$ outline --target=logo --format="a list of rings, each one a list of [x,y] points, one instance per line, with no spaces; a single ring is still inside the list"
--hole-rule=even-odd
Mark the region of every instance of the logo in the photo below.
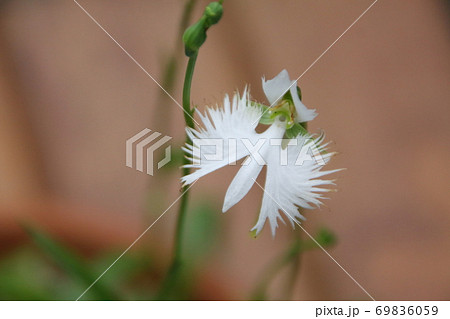
[[[203,163],[209,163],[214,161],[221,162],[225,165],[235,165],[238,159],[248,156],[248,159],[241,164],[246,167],[253,159],[260,166],[267,165],[266,160],[268,154],[271,154],[272,161],[276,159],[277,164],[281,166],[302,166],[306,162],[313,162],[320,167],[327,163],[322,155],[323,151],[313,138],[306,137],[296,139],[262,138],[253,140],[246,138],[237,139],[233,138],[228,139],[212,138],[193,139],[192,159],[194,165],[200,165]]]
[[[144,173],[144,162],[146,162],[146,174],[153,176],[154,172],[153,165],[154,167],[154,153],[165,143],[173,138],[169,136],[164,136],[155,142],[154,141],[162,135],[158,132],[154,132],[149,135],[151,131],[150,129],[146,128],[126,141],[126,166],[132,168],[134,163],[133,150],[135,147],[135,169]],[[170,145],[165,148],[165,157],[157,163],[157,168],[159,169],[168,163],[171,159],[171,147]]]

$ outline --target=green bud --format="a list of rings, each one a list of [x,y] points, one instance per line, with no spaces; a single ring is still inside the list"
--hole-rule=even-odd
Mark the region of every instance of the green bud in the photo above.
[[[199,49],[206,39],[206,30],[204,26],[204,18],[202,17],[198,22],[192,25],[187,29],[183,35],[183,41],[185,45],[185,54],[190,57],[197,53]]]
[[[205,21],[207,29],[208,28],[217,23],[218,23],[221,18],[223,13],[223,9],[222,5],[218,2],[212,2],[206,7],[203,15],[206,19]]]
[[[323,246],[329,246],[334,245],[337,241],[337,239],[334,233],[330,230],[326,228],[321,228],[323,229],[320,229],[316,237],[317,242]]]
[[[206,7],[202,16],[199,21],[194,24],[187,29],[183,35],[183,41],[185,45],[185,54],[189,57],[193,56],[198,53],[199,48],[201,47],[206,40],[206,32],[208,28],[217,23],[218,23],[222,16],[223,10],[222,5],[218,2],[212,2]]]

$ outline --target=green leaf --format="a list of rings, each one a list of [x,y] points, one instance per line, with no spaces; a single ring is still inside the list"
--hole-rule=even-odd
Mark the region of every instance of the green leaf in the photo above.
[[[292,103],[293,105],[293,100],[290,90],[289,90],[284,94],[282,99],[285,100],[286,100]],[[302,95],[301,90],[299,86],[297,86],[297,93],[299,97],[300,100],[302,100]]]
[[[28,226],[22,226],[31,237],[40,249],[58,266],[68,275],[73,279],[83,283],[88,287],[97,279],[100,274],[95,274],[90,271],[90,267],[84,263],[78,255],[43,232]],[[100,281],[90,288],[90,292],[94,293],[100,300],[117,300],[120,298],[108,288],[104,286],[102,282]]]
[[[153,280],[159,274],[160,270],[155,262],[154,253],[147,247],[143,250],[136,250],[130,251],[121,257],[119,262],[115,263],[113,267],[110,268],[105,276],[101,278],[102,283],[108,286],[120,287],[120,294],[123,300],[150,300],[157,287],[157,280]],[[93,268],[95,272],[100,274],[111,265],[112,261],[116,260],[121,252],[114,250],[97,257],[93,264]]]
[[[55,274],[42,257],[37,254],[28,247],[20,247],[20,248],[6,255],[2,256],[0,263],[0,300],[55,300],[54,283],[51,287],[47,284],[56,282],[61,283],[61,279],[56,278]],[[58,297],[61,298],[61,292]]]

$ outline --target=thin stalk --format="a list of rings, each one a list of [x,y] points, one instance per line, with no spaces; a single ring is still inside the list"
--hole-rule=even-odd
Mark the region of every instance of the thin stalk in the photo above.
[[[175,234],[174,251],[171,264],[163,283],[157,299],[168,299],[170,292],[177,280],[182,263],[182,241],[189,196],[189,186],[186,185],[182,187],[183,196],[181,197]],[[190,103],[191,99],[190,97],[192,80],[197,57],[197,53],[189,58],[185,76],[183,91],[183,106],[185,122],[187,127],[194,128],[193,113]],[[183,167],[182,172],[183,176],[189,175],[191,168]],[[191,144],[192,142],[186,134],[186,143]],[[183,164],[189,164],[189,160],[186,158],[183,159]]]
[[[300,263],[301,254],[306,251],[320,247],[328,247],[336,243],[336,237],[331,231],[326,228],[321,228],[317,233],[314,240],[309,239],[307,240],[303,240],[297,235],[288,249],[272,261],[264,270],[260,280],[257,284],[251,296],[253,300],[267,300],[267,291],[270,284],[284,267],[293,263],[294,268],[290,278],[290,283],[287,289],[288,297],[289,297],[294,286],[295,279],[297,279]]]
[[[294,256],[292,262],[289,277],[287,278],[285,291],[285,295],[284,299],[287,300],[292,300],[295,284],[299,275],[301,264],[302,257],[302,253],[300,252]],[[299,230],[294,231],[294,236],[296,236],[296,240],[301,240],[301,234]]]
[[[163,76],[162,85],[166,90],[168,92],[172,94],[174,89],[177,70],[178,61],[182,52],[182,41],[180,41],[185,30],[188,26],[190,22],[193,9],[196,3],[196,0],[188,0],[185,4],[180,24],[179,25],[179,30],[176,39],[176,43],[174,52],[169,58],[166,63],[164,75]],[[163,92],[161,92],[160,98],[168,99],[168,96]],[[165,112],[170,111],[170,109],[164,108],[158,108]],[[169,115],[166,120],[171,118]]]
[[[197,55],[196,54],[189,58],[187,67],[186,72],[183,90],[183,105],[184,115],[186,126],[190,128],[194,128],[193,113],[191,106],[191,97],[190,97],[192,81]],[[175,241],[174,260],[178,260],[181,259],[182,236],[184,223],[187,207],[189,196],[188,186],[187,185],[183,187],[182,192],[185,192],[181,199],[179,210],[176,230]],[[187,167],[183,167],[182,172],[183,176],[190,175],[190,168]],[[186,144],[192,144],[192,142],[186,133]],[[188,164],[190,160],[185,157],[183,159],[183,165]]]
[[[176,80],[178,76],[180,60],[183,54],[183,42],[181,40],[184,32],[190,23],[193,10],[196,4],[197,0],[187,0],[185,3],[181,19],[176,37],[175,50],[166,58],[161,84],[169,94],[173,94],[176,86]],[[171,127],[171,123],[175,117],[171,114],[174,108],[162,106],[172,103],[172,101],[169,101],[169,97],[164,91],[161,91],[156,102],[157,107],[153,110],[151,118],[151,126],[155,131],[164,132],[164,128]],[[167,174],[156,174],[151,182],[160,185],[159,189],[166,189],[171,180],[167,178]],[[155,203],[164,203],[166,199],[164,194],[158,192],[156,195],[153,191],[151,196],[150,193],[148,201],[152,203],[152,208],[155,209]],[[157,158],[162,158],[164,150],[163,148],[156,150],[154,156]],[[154,215],[150,215],[149,217],[153,219]],[[161,118],[165,118],[163,122],[161,122]],[[148,213],[150,213],[150,209],[148,209]],[[159,208],[164,209],[164,207]]]
[[[194,128],[193,113],[191,109],[190,102],[191,104],[190,97],[192,80],[195,66],[197,58],[197,53],[189,58],[187,67],[186,72],[183,90],[183,101],[182,99],[183,105],[185,122],[188,127]],[[191,143],[190,139],[188,143]]]
[[[260,281],[256,287],[252,295],[252,300],[267,300],[267,291],[268,287],[272,281],[280,271],[286,266],[291,263],[296,256],[299,255],[304,248],[300,239],[296,238],[289,248],[284,252],[270,264],[266,268],[264,271]]]
[[[221,4],[212,1],[205,9],[202,16],[198,22],[187,28],[183,35],[185,53],[189,58],[186,71],[183,89],[183,97],[182,102],[183,106],[185,123],[188,128],[194,128],[193,110],[191,107],[191,86],[195,66],[199,49],[206,39],[206,31],[213,25],[218,23],[221,18],[223,10]],[[183,264],[182,247],[182,241],[183,235],[189,196],[188,192],[189,186],[183,186],[182,190],[183,194],[181,198],[175,234],[174,249],[172,261],[165,279],[158,294],[159,299],[166,299],[170,297],[170,293],[179,282],[180,270]],[[182,171],[183,176],[190,175],[190,169],[184,166]],[[192,142],[186,133],[186,144],[192,144]],[[183,164],[189,164],[190,160],[183,158]]]

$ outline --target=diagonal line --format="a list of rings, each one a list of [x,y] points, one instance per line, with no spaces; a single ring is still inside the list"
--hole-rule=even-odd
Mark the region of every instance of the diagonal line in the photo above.
[[[275,102],[270,105],[270,107],[265,110],[264,111],[261,116],[262,117],[269,108],[274,106],[279,99],[283,97],[286,92],[290,90],[290,88],[314,66],[338,41],[360,20],[378,1],[379,0],[375,0],[354,22],[329,46],[304,72],[294,81],[292,83],[283,93],[279,98],[275,100]],[[254,124],[257,122],[253,123]]]
[[[375,5],[378,1],[379,0],[375,0],[356,20],[333,42],[314,62],[297,78],[296,82],[314,66],[333,46],[353,27],[354,23],[355,24]],[[282,97],[281,95],[280,98]]]
[[[299,222],[288,213],[286,211],[259,183],[253,178],[252,177],[253,180],[264,192],[266,194],[282,209],[284,213],[288,216],[305,232],[318,247],[322,249],[347,275],[350,278],[355,282],[357,286],[361,289],[374,301],[376,301],[359,282],[344,269],[321,245],[316,241],[314,237],[309,234],[301,225]]]
[[[107,31],[105,29],[88,11],[75,0],[73,0],[76,5],[80,7],[80,8],[98,27],[106,34],[107,34],[110,39],[114,41],[116,45],[118,45],[121,50],[136,64],[139,68],[159,86],[161,90],[169,96],[179,107],[181,109],[198,125],[199,125],[193,117],[181,106],[179,102],[174,99],[166,89],[164,89],[160,83],[137,61],[117,40],[115,40],[113,36]]]
[[[124,250],[118,258],[108,267],[105,270],[76,300],[77,301],[88,291],[100,280],[119,259],[124,255],[142,238],[153,226],[159,219],[163,217],[170,208],[197,182],[197,180],[196,180],[173,202],[172,203],[151,225],[146,229],[144,231],[128,248]]]

